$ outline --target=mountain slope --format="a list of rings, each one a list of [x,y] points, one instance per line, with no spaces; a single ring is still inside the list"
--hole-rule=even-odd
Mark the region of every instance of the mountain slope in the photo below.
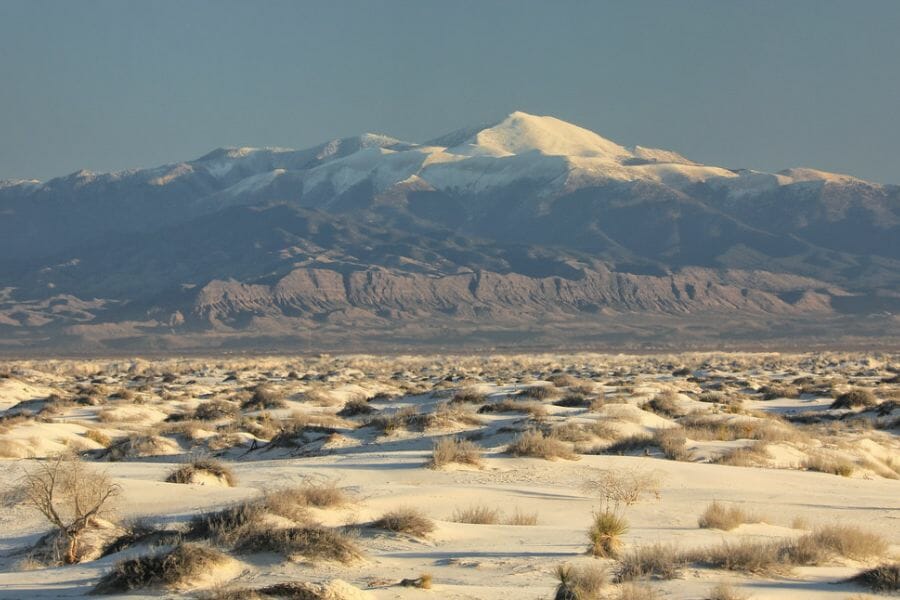
[[[891,332],[900,306],[900,188],[809,169],[790,169],[774,174],[697,164],[672,151],[638,146],[630,149],[561,120],[517,112],[494,124],[457,131],[419,145],[376,134],[336,140],[305,150],[234,148],[216,150],[196,160],[102,175],[83,171],[45,182],[0,182],[0,341],[12,348],[58,342],[116,344],[116,340],[165,339],[189,346],[225,335],[231,340],[278,336],[283,345],[310,329],[344,335],[348,324],[359,337],[394,326],[408,329],[403,338],[408,344],[437,335],[429,325],[490,330],[485,339],[517,331],[558,332],[572,326],[601,335],[616,330],[624,315],[646,315],[674,327],[713,314],[726,320],[697,339],[737,336],[727,323],[804,322],[803,335],[815,337],[837,321],[849,331],[876,318]],[[749,324],[748,339],[764,332]]]

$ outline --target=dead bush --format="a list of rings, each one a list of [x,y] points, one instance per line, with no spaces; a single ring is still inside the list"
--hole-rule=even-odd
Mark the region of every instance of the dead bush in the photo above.
[[[223,399],[218,399],[202,403],[195,408],[193,418],[204,421],[210,421],[233,417],[237,415],[240,410],[238,406],[231,402]]]
[[[241,407],[243,410],[254,411],[283,408],[288,406],[281,393],[269,385],[262,384],[255,387],[252,396],[243,402]]]
[[[94,470],[72,455],[60,455],[40,462],[25,470],[19,481],[4,496],[4,504],[8,506],[20,504],[41,514],[55,529],[58,535],[54,553],[57,561],[67,564],[78,563],[81,557],[80,542],[82,536],[94,520],[108,514],[111,509],[110,505],[121,489],[105,473]]]
[[[881,593],[895,593],[900,591],[900,563],[880,565],[872,569],[868,569],[849,579],[848,581],[865,587],[874,592]]]

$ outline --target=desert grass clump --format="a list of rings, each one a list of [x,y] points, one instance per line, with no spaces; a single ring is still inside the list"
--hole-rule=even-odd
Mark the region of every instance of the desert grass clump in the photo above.
[[[728,531],[734,529],[740,525],[746,523],[760,521],[757,517],[749,514],[739,507],[735,506],[727,506],[717,501],[715,501],[708,505],[704,512],[698,519],[698,525],[702,528],[718,529]]]
[[[553,600],[599,600],[602,596],[603,591],[607,587],[608,577],[606,570],[603,566],[595,564],[586,564],[575,566],[568,563],[557,567],[556,576],[559,582]]]
[[[848,477],[852,475],[856,467],[856,465],[848,460],[840,457],[831,456],[827,456],[820,454],[814,454],[809,456],[803,461],[801,467],[807,470]]]
[[[883,564],[871,569],[868,569],[849,579],[848,582],[854,583],[865,587],[874,592],[890,594],[900,592],[900,563],[895,563],[891,564]]]
[[[242,410],[256,411],[283,408],[287,406],[283,396],[279,391],[268,385],[260,384],[254,388],[252,396],[243,402],[241,406]]]
[[[211,421],[234,417],[240,412],[239,406],[227,400],[221,399],[215,399],[200,404],[195,408],[193,418],[205,421]]]
[[[579,380],[575,377],[569,374],[563,373],[553,373],[545,379],[556,387],[570,387],[578,384]]]
[[[687,439],[685,431],[682,427],[673,427],[655,430],[653,437],[654,441],[667,459],[681,461],[688,461],[692,459],[693,455],[687,448]]]
[[[109,447],[112,443],[112,439],[107,435],[98,429],[89,429],[84,433],[85,437],[93,441],[98,444],[104,448]]]
[[[521,392],[524,396],[538,400],[547,400],[558,397],[559,393],[555,386],[534,385],[526,388]]]
[[[360,558],[362,554],[352,536],[338,529],[311,524],[297,527],[283,528],[271,528],[261,527],[247,532],[235,542],[235,551],[241,553],[274,552],[292,559],[299,558],[312,562],[328,560],[344,563],[348,563]]]
[[[569,393],[561,399],[553,402],[553,405],[563,407],[575,408],[584,407],[588,407],[592,404],[592,400],[590,400],[581,394],[575,393]]]
[[[666,390],[656,395],[649,401],[641,405],[641,409],[670,418],[676,418],[684,415],[684,411],[680,407],[678,401],[678,394],[671,390]]]
[[[469,524],[485,524],[490,525],[499,524],[501,520],[501,510],[490,507],[483,505],[473,505],[466,508],[456,508],[451,518],[453,522]]]
[[[350,417],[362,415],[368,415],[378,411],[365,400],[360,398],[349,400],[337,413],[337,415],[343,417]]]
[[[185,532],[185,537],[189,539],[209,539],[220,545],[229,546],[235,544],[238,539],[253,531],[260,529],[265,516],[265,506],[258,502],[245,502],[218,510],[199,514],[193,517],[189,522]]]
[[[778,398],[798,398],[801,392],[800,388],[794,385],[773,383],[762,386],[758,391],[762,396],[762,400],[772,400]]]
[[[230,560],[228,556],[214,549],[197,544],[183,543],[166,552],[129,559],[117,563],[110,572],[103,576],[93,589],[93,594],[116,594],[158,585],[176,587],[187,584],[192,580],[205,576]]]
[[[283,491],[296,494],[297,498],[306,505],[318,508],[331,508],[343,506],[350,502],[346,491],[338,486],[336,481],[330,480],[319,482],[307,482],[300,486]]]
[[[561,458],[567,460],[577,460],[578,456],[572,451],[566,443],[550,435],[546,435],[538,430],[528,430],[519,435],[507,448],[507,452],[515,456],[535,457],[550,460]]]
[[[504,525],[517,526],[534,526],[538,524],[538,514],[525,512],[518,508],[516,508],[511,516],[507,517],[504,521]]]
[[[863,560],[883,556],[887,551],[888,545],[884,538],[879,535],[852,525],[828,525],[815,528],[811,533],[806,534],[816,546],[840,556],[857,560]]]
[[[767,445],[765,442],[757,442],[749,446],[734,448],[711,462],[716,464],[745,467],[765,466],[768,462],[770,458],[766,449]]]
[[[684,565],[684,561],[679,552],[672,546],[661,544],[654,544],[635,548],[619,557],[619,563],[615,577],[617,582],[626,582],[644,578],[671,579],[677,577]]]
[[[527,414],[536,419],[542,419],[547,416],[547,410],[544,405],[534,401],[522,401],[506,398],[498,402],[486,404],[480,408],[478,412],[482,414],[491,413],[518,413]]]
[[[465,464],[480,467],[482,464],[482,457],[481,448],[473,442],[457,438],[450,437],[446,437],[435,441],[433,446],[432,457],[427,465],[431,468],[439,468],[451,464]]]
[[[415,406],[409,406],[397,410],[389,414],[380,413],[367,421],[366,425],[373,428],[381,434],[388,435],[408,430],[409,427],[422,422],[423,417]]]
[[[647,455],[651,449],[659,446],[653,436],[648,434],[635,434],[630,436],[617,440],[605,448],[604,452],[608,454],[614,454],[621,455],[639,452]]]
[[[233,487],[237,484],[237,480],[232,470],[226,465],[220,461],[209,458],[197,458],[185,464],[171,472],[167,477],[165,481],[169,483],[187,484],[196,483],[203,483],[197,479],[207,475],[226,483],[227,487]]]
[[[720,583],[711,588],[705,597],[705,600],[748,600],[749,595],[740,591],[732,585],[727,583]]]
[[[790,566],[790,561],[785,560],[785,546],[782,542],[774,541],[763,541],[742,540],[735,542],[728,542],[691,552],[687,556],[690,561],[702,563],[711,567],[734,571],[759,574],[769,574],[787,570]]]
[[[628,521],[617,507],[607,505],[600,510],[594,512],[591,525],[588,530],[589,553],[595,557],[608,558],[614,558],[619,555],[622,545],[621,537],[629,530]]]
[[[831,404],[831,408],[836,409],[846,409],[860,407],[864,407],[868,408],[877,404],[877,400],[872,391],[864,388],[855,388],[839,395]]]
[[[435,529],[435,525],[433,521],[426,516],[420,510],[410,507],[403,507],[384,513],[381,517],[372,523],[373,527],[398,533],[402,533],[416,537],[424,538]]]
[[[456,392],[451,399],[451,403],[485,404],[488,400],[487,395],[478,391],[473,388],[464,388]]]

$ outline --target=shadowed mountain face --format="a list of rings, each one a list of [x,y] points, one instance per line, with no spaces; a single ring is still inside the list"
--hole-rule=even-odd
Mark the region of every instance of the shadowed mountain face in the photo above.
[[[622,147],[591,132],[552,118],[515,113],[493,126],[462,130],[421,145],[370,134],[302,150],[236,148],[217,150],[195,161],[109,174],[80,172],[43,183],[30,181],[0,182],[0,348],[123,348],[294,347],[316,335],[318,347],[367,347],[367,341],[399,345],[455,340],[483,344],[522,339],[564,345],[576,338],[584,344],[722,343],[789,337],[796,341],[872,335],[888,341],[897,332],[900,301],[900,189],[809,169],[792,169],[773,174],[700,165],[668,150]]]

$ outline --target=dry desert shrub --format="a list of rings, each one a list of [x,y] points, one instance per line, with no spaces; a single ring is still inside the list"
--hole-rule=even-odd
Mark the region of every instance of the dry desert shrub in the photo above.
[[[712,463],[733,466],[748,467],[765,466],[769,460],[769,456],[767,450],[767,443],[763,442],[757,442],[752,445],[733,449],[712,461]]]
[[[502,512],[498,509],[483,505],[473,505],[466,508],[456,508],[450,520],[457,523],[476,524],[485,524],[492,525],[500,523]]]
[[[526,388],[522,391],[522,395],[531,398],[538,400],[547,400],[558,397],[559,391],[554,386],[534,385]]]
[[[597,600],[602,598],[602,594],[607,585],[608,577],[605,568],[600,565],[594,564],[572,565],[566,564],[557,566],[556,576],[559,582],[555,592],[554,600]]]
[[[883,564],[871,569],[868,569],[849,579],[848,581],[865,587],[874,592],[893,594],[900,592],[900,563],[894,563],[892,564]]]
[[[482,425],[482,420],[467,407],[459,404],[446,403],[442,403],[437,406],[433,412],[423,416],[421,420],[423,428],[428,430],[453,428],[454,427]]]
[[[772,400],[778,398],[796,398],[800,396],[800,388],[794,385],[781,383],[773,383],[762,386],[758,391],[762,396],[762,400]]]
[[[480,392],[473,388],[465,388],[457,391],[454,395],[451,400],[452,403],[458,403],[481,404],[486,403],[488,400],[486,394]]]
[[[590,407],[594,401],[581,394],[575,393],[569,393],[561,399],[553,402],[555,406],[575,408],[582,407]]]
[[[541,419],[547,416],[547,410],[545,406],[537,402],[531,401],[512,400],[507,398],[500,401],[482,406],[478,412],[483,414],[488,413],[518,413],[527,414],[536,419]]]
[[[860,388],[855,388],[838,396],[830,406],[834,409],[863,407],[869,408],[877,404],[877,400],[871,390]]]
[[[254,411],[283,408],[287,406],[282,393],[270,386],[262,384],[255,387],[252,396],[243,402],[241,407],[243,410]]]
[[[387,414],[383,412],[371,418],[366,422],[366,426],[372,427],[381,434],[388,435],[407,430],[410,426],[421,422],[423,417],[415,406],[408,406]]]
[[[636,503],[646,496],[651,495],[658,499],[660,483],[658,474],[637,469],[631,470],[599,470],[596,478],[586,480],[580,488],[586,493],[601,498],[605,505],[620,506],[630,506]]]
[[[428,465],[431,468],[438,468],[450,464],[466,464],[476,466],[482,466],[482,459],[481,448],[473,442],[456,438],[446,437],[435,441],[432,453],[432,457]]]
[[[126,438],[117,441],[107,448],[104,454],[110,461],[118,461],[133,458],[169,454],[174,444],[171,440],[160,436],[152,435],[131,434]]]
[[[308,481],[299,486],[279,490],[275,493],[282,495],[293,495],[296,503],[317,508],[334,508],[350,504],[350,499],[343,488],[338,487],[337,482],[333,480],[327,480],[318,482]]]
[[[616,581],[625,582],[643,578],[672,579],[678,576],[685,563],[683,558],[674,546],[659,544],[654,544],[646,546],[640,546],[620,556],[616,576]]]
[[[579,380],[575,377],[569,374],[563,373],[553,373],[545,379],[556,387],[570,387],[578,384]]]
[[[239,407],[235,404],[229,401],[222,399],[218,399],[205,402],[200,404],[195,408],[193,417],[198,420],[205,421],[219,420],[236,416],[240,411]]]
[[[244,502],[215,511],[198,514],[189,521],[184,535],[189,539],[208,539],[220,545],[227,546],[233,545],[241,538],[248,534],[262,529],[266,510],[266,506],[262,503],[256,502]]]
[[[650,449],[658,447],[653,435],[646,434],[635,434],[630,436],[617,440],[604,449],[604,453],[622,455],[637,452],[644,453],[648,453]]]
[[[888,545],[884,538],[875,533],[869,532],[852,525],[829,525],[815,528],[811,533],[805,535],[813,544],[827,551],[843,557],[859,560],[864,560],[883,556],[887,551]]]
[[[300,557],[311,562],[326,560],[348,563],[360,558],[362,554],[351,536],[337,529],[311,524],[298,527],[282,528],[258,528],[247,532],[235,542],[235,551],[242,553],[275,552],[289,558]]]
[[[676,418],[684,415],[684,411],[680,408],[678,400],[678,394],[671,390],[666,390],[656,395],[649,401],[641,405],[642,409],[648,411],[667,417]]]
[[[720,583],[711,588],[704,600],[748,600],[749,595],[740,591],[732,585],[727,583]]]
[[[716,568],[734,571],[761,574],[771,574],[786,570],[789,566],[788,562],[784,560],[784,543],[776,541],[741,540],[734,542],[727,541],[717,546],[712,546],[687,553],[685,557],[691,562],[698,562]]]
[[[803,469],[846,477],[850,477],[854,472],[856,465],[848,460],[837,456],[828,456],[818,453],[809,456],[803,461],[801,465]]]
[[[166,482],[171,483],[185,484],[198,483],[197,479],[205,474],[217,479],[227,484],[228,487],[235,487],[237,480],[232,470],[226,465],[220,461],[209,458],[197,458],[183,465],[172,472],[166,477]]]
[[[565,442],[536,430],[528,430],[519,435],[507,448],[507,452],[515,456],[535,457],[550,460],[561,458],[567,460],[577,460],[578,456],[573,452]]]
[[[744,523],[759,522],[762,520],[758,517],[748,513],[739,507],[735,506],[727,506],[717,501],[715,501],[710,504],[699,518],[698,523],[699,527],[717,529],[728,531],[733,529]]]
[[[373,407],[364,399],[357,398],[349,401],[336,413],[338,416],[345,417],[350,417],[364,415],[368,415],[378,411]]]
[[[112,501],[119,495],[121,488],[104,473],[90,468],[76,457],[69,455],[59,455],[40,462],[25,470],[19,481],[3,497],[5,506],[22,505],[41,514],[55,529],[56,537],[54,552],[56,561],[67,564],[78,563],[82,555],[80,544],[82,536],[92,525],[93,521],[109,514]]]
[[[203,576],[231,560],[226,555],[206,546],[185,543],[165,552],[123,560],[116,564],[111,571],[103,576],[94,588],[93,594],[114,594],[127,592],[131,590],[160,585],[170,587],[177,587]]]
[[[398,533],[402,533],[421,538],[425,537],[435,529],[435,525],[433,521],[426,516],[422,511],[411,507],[403,507],[384,513],[381,517],[373,522],[372,526],[378,528]]]
[[[667,459],[681,461],[688,461],[692,459],[694,455],[686,448],[687,439],[685,431],[682,427],[667,428],[659,429],[654,432],[653,440]]]

